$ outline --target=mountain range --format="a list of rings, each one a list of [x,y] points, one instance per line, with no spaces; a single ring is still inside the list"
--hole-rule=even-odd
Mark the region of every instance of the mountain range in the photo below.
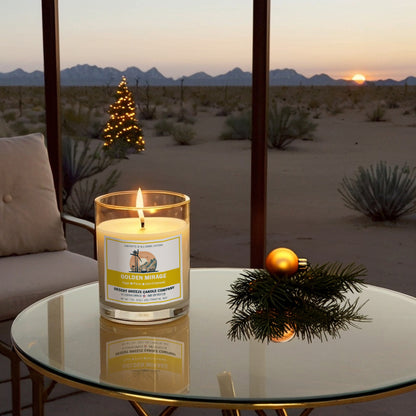
[[[198,72],[189,76],[184,76],[176,79],[164,76],[155,67],[145,72],[136,67],[130,67],[123,71],[110,67],[101,68],[94,65],[83,64],[71,67],[61,71],[61,86],[111,86],[118,85],[122,76],[126,76],[129,85],[176,86],[182,83],[186,86],[251,86],[252,74],[239,68],[235,68],[223,74],[216,76],[212,76],[204,72]],[[270,71],[269,76],[270,86],[340,86],[357,85],[353,81],[341,79],[334,79],[324,73],[308,78],[300,74],[293,69],[275,69]],[[0,73],[0,86],[41,86],[44,82],[42,71],[26,72],[20,68],[7,73]],[[392,86],[397,85],[416,85],[416,77],[410,76],[400,81],[390,79],[367,82],[367,84]]]

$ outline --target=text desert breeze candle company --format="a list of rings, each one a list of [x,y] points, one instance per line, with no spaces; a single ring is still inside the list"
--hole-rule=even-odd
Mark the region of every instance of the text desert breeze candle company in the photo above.
[[[99,271],[100,303],[100,312],[103,317],[114,321],[133,324],[165,322],[187,314],[189,303],[189,271],[190,263],[189,228],[189,197],[183,194],[166,191],[138,191],[123,191],[101,196],[96,199],[96,222],[97,256]]]

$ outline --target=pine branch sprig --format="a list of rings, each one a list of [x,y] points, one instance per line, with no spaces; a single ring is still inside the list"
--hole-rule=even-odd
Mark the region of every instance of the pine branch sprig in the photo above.
[[[369,321],[368,317],[359,312],[365,304],[359,305],[359,298],[352,302],[348,301],[341,304],[335,301],[328,303],[316,304],[312,303],[294,311],[294,315],[295,319],[289,321],[299,338],[312,342],[313,338],[317,338],[321,341],[331,338],[339,338],[342,331],[348,330],[350,326],[358,328],[358,323],[363,323]]]
[[[227,303],[233,311],[233,318],[229,321],[230,327],[228,335],[232,340],[247,340],[253,337],[263,342],[282,337],[290,328],[294,330],[296,336],[309,342],[314,338],[322,340],[339,337],[341,331],[345,331],[350,327],[369,320],[361,311],[364,305],[359,305],[359,299],[352,302],[346,300],[346,292],[360,292],[365,284],[362,277],[366,275],[366,271],[364,267],[352,264],[345,266],[338,263],[328,263],[301,270],[290,276],[274,275],[262,269],[244,271],[241,275],[231,286]]]

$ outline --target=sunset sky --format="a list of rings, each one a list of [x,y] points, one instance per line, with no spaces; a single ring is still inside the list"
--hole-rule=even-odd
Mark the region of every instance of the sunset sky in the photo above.
[[[176,78],[203,70],[211,75],[222,74],[236,67],[251,72],[252,0],[214,0],[206,1],[184,0],[59,0],[61,43],[61,69],[81,64],[115,67],[121,70],[133,65],[145,71],[155,66],[166,76]],[[271,19],[271,46],[270,69],[292,68],[307,77],[324,72],[332,77],[349,79],[356,73],[361,73],[371,80],[390,78],[400,80],[410,75],[416,76],[416,26],[416,0],[316,0],[272,0]],[[8,72],[19,67],[27,71],[42,70],[41,0],[0,0],[0,72]]]

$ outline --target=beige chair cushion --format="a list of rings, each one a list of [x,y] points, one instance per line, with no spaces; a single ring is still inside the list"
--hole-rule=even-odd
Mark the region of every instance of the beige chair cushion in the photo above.
[[[0,271],[2,280],[7,283],[1,284],[0,305],[0,321],[12,318],[29,305],[49,295],[71,287],[98,280],[98,269],[96,260],[69,251],[64,249],[63,251],[47,252],[17,256],[4,257],[0,258]]]
[[[7,138],[0,138],[0,256],[6,256],[16,254],[35,253],[45,251],[64,250],[66,246],[60,215],[57,205],[53,179],[47,152],[42,134],[37,133],[29,135]]]

